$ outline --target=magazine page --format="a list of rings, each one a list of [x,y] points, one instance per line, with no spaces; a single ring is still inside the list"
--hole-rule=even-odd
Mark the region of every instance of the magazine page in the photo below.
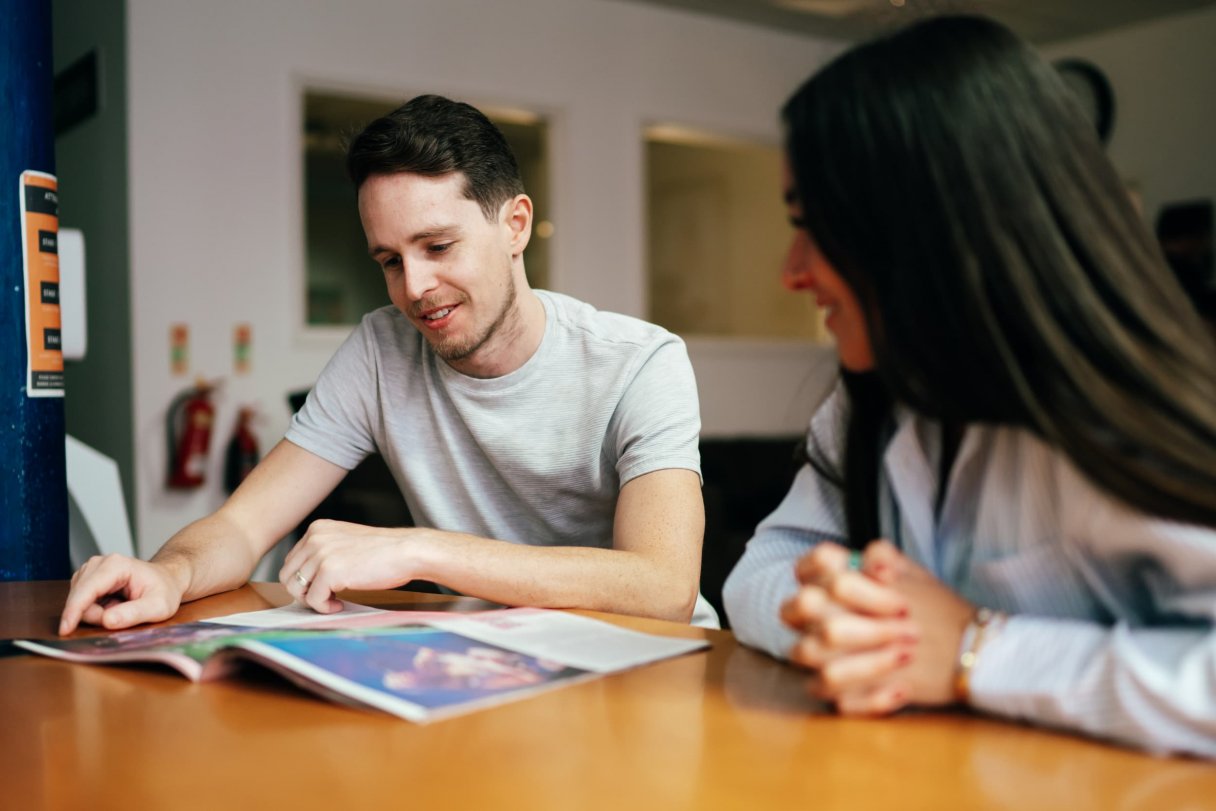
[[[299,602],[286,606],[223,616],[208,619],[203,622],[270,629],[281,628],[306,628],[318,630],[331,630],[425,625],[436,619],[443,619],[454,615],[469,616],[490,612],[486,611],[468,612],[463,613],[439,610],[388,610],[342,601],[343,610],[330,614],[322,614]]]
[[[415,722],[424,723],[519,698],[597,675],[557,661],[536,657],[435,628],[422,627],[403,629],[377,629],[276,638],[263,635],[240,642],[241,652],[279,672],[306,689],[385,712]]]
[[[323,614],[315,611],[310,607],[298,601],[286,606],[240,613],[206,619],[202,622],[215,624],[260,628],[304,627],[322,624],[331,624],[338,628],[342,622],[364,617],[380,619],[384,615],[398,613],[341,600],[343,610],[329,614]]]
[[[614,672],[709,647],[706,640],[664,637],[623,628],[598,620],[554,610],[520,608],[474,615],[443,617],[431,622],[432,626],[533,656],[555,660],[584,670],[601,673]]]
[[[193,622],[159,627],[116,632],[104,635],[62,640],[17,640],[14,644],[32,652],[70,661],[93,664],[109,664],[139,662],[162,663],[174,668],[193,681],[202,681],[222,677],[232,669],[231,665],[221,660],[207,662],[218,649],[224,647],[258,629]]]

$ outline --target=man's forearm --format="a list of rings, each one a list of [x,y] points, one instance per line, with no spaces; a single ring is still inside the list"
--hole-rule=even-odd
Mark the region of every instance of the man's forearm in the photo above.
[[[686,622],[691,618],[698,592],[697,568],[684,562],[659,561],[642,553],[624,550],[577,547],[534,547],[462,534],[425,529],[404,530],[403,541],[416,566],[417,577],[434,581],[465,594],[510,605],[526,605],[550,608],[579,608]]]
[[[152,557],[151,562],[163,566],[180,589],[183,602],[193,600],[239,587],[247,581],[257,561],[252,550],[253,545],[240,529],[218,513],[192,523],[177,533]]]
[[[417,579],[430,580],[469,595],[505,604],[557,608],[581,608],[688,622],[697,601],[704,516],[696,472],[683,469],[664,469],[633,478],[621,489],[614,519],[612,549],[571,546],[535,546],[428,528],[386,529],[335,521],[315,521],[284,562],[284,582],[292,594],[319,611],[336,611],[335,593],[345,590],[390,588]]]

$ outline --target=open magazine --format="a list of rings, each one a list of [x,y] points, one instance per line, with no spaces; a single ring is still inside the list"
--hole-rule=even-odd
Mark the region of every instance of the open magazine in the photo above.
[[[276,671],[303,688],[338,703],[380,710],[421,724],[708,647],[703,639],[679,639],[640,633],[581,616],[543,609],[520,608],[470,613],[387,611],[350,605],[340,615],[319,615],[296,606],[209,620],[70,640],[19,640],[15,644],[32,652],[75,662],[102,664],[138,662],[167,664],[195,682],[228,676],[242,663],[253,662]]]

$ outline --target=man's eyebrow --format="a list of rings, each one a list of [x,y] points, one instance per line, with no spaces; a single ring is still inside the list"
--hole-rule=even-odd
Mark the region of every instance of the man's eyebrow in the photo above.
[[[461,230],[457,224],[431,227],[415,233],[409,239],[410,244],[432,239],[450,237],[458,234]],[[369,246],[368,252],[372,257],[382,253],[396,253],[395,249],[391,247],[382,245]]]
[[[409,242],[414,243],[431,239],[452,236],[460,231],[459,225],[452,224],[451,225],[435,226],[420,231],[411,236]]]

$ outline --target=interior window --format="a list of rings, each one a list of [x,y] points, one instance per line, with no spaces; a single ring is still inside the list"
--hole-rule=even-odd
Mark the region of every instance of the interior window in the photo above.
[[[781,152],[778,146],[737,140],[674,125],[654,125],[645,130],[648,209],[648,267],[649,319],[681,335],[820,340],[825,334],[821,316],[811,296],[787,292],[780,283],[781,265],[792,236],[780,189]]]

